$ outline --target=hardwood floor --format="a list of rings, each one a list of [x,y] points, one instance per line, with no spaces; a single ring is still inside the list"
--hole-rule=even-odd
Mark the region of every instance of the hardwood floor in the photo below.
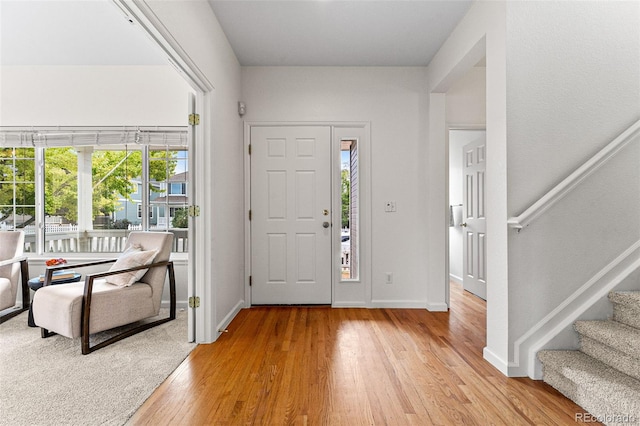
[[[433,313],[416,309],[333,309],[326,307],[257,307],[241,311],[216,343],[198,346],[173,374],[159,387],[130,420],[131,425],[231,425],[240,424],[285,425],[557,425],[574,424],[575,413],[585,413],[582,409],[544,383],[527,379],[506,378],[481,357],[485,342],[485,302],[451,284],[451,313]]]

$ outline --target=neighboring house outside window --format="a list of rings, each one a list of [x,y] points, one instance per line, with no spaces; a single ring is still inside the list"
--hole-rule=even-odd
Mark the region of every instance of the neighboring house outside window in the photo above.
[[[166,220],[169,228],[181,228],[186,227],[186,210],[188,207],[187,186],[188,176],[188,171],[184,171],[170,177],[167,181],[167,194],[155,197],[151,203],[161,209],[164,218],[164,212],[169,212],[169,216]]]

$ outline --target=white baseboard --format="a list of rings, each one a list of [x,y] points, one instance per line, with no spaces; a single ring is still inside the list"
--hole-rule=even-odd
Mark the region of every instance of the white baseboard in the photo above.
[[[367,307],[365,303],[363,302],[340,301],[339,301],[331,303],[332,308],[365,308]]]
[[[176,308],[179,309],[184,309],[188,308],[188,300],[177,300],[176,303]],[[162,300],[161,303],[161,307],[165,308],[169,308],[170,306],[170,301],[168,300]]]
[[[245,300],[240,300],[232,309],[223,319],[218,325],[215,332],[216,340],[220,336],[239,312],[244,308],[245,304]]]
[[[447,312],[449,309],[448,305],[445,303],[427,303],[426,309],[431,312]]]
[[[494,353],[486,346],[483,350],[483,358],[487,361],[502,373],[506,376],[508,376],[509,370],[507,362],[499,357]]]
[[[393,309],[393,308],[416,309],[427,309],[427,301],[413,300],[371,300],[371,308],[388,308]]]
[[[463,280],[462,278],[457,276],[453,274],[450,274],[450,281],[452,281],[456,283],[461,285],[463,284]]]

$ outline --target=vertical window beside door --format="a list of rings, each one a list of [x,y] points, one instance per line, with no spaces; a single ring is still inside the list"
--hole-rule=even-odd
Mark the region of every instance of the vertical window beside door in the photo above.
[[[357,140],[341,140],[341,258],[341,278],[343,281],[348,280],[357,280],[359,276],[359,238],[358,231],[359,227],[358,194],[359,189],[358,168],[358,153]]]

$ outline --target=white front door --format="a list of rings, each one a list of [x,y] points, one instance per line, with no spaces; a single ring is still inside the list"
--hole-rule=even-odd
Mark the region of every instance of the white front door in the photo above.
[[[331,304],[331,298],[331,137],[330,128],[305,126],[293,127],[284,126],[280,127],[258,126],[251,128],[251,300],[251,304]]]
[[[486,300],[486,287],[487,283],[486,272],[486,223],[485,196],[486,144],[486,138],[484,135],[463,147],[463,186],[464,190],[463,205],[463,288],[468,291]]]

